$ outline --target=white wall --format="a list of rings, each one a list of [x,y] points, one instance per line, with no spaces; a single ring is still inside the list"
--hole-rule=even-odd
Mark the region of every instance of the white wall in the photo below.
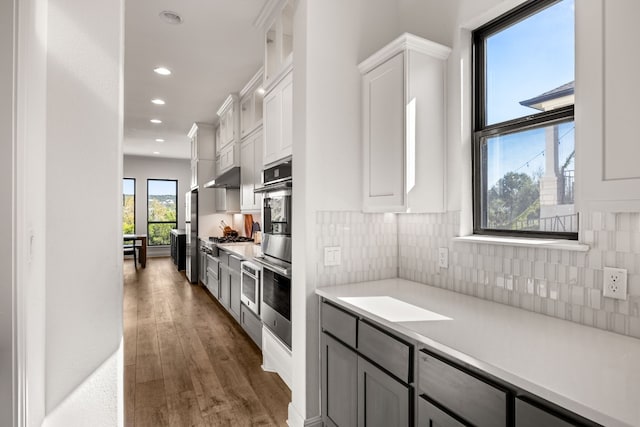
[[[315,296],[316,276],[314,256],[316,239],[315,223],[317,212],[321,210],[361,210],[362,186],[360,79],[357,63],[400,34],[397,2],[385,0],[361,0],[345,2],[336,0],[318,2],[302,0],[297,3],[294,21],[294,74],[293,221],[295,230],[293,235],[292,338],[293,361],[292,400],[289,410],[289,422],[296,426],[319,415],[319,361],[317,300]]]
[[[136,202],[135,211],[136,233],[143,234],[147,234],[147,179],[174,179],[178,180],[178,229],[185,229],[185,195],[190,189],[190,185],[191,173],[189,160],[147,157],[139,156],[124,156],[123,167],[123,178],[136,178]],[[149,256],[160,255],[169,256],[169,250],[165,248],[149,248]]]
[[[77,388],[91,379],[101,365],[121,352],[122,328],[122,243],[121,239],[122,138],[123,2],[119,0],[90,3],[80,0],[48,0],[47,51],[46,204],[46,412],[51,413]],[[114,425],[119,420],[117,395],[122,392],[113,386],[121,378],[115,363],[103,377],[104,387],[95,387],[75,404],[64,406],[63,414],[86,410],[99,403],[112,402],[112,410],[107,418],[94,421],[101,425]]]
[[[13,215],[14,204],[12,199],[14,178],[13,160],[15,155],[14,150],[13,82],[14,52],[14,7],[13,2],[3,2],[0,6],[0,71],[0,133],[1,149],[3,154],[0,158],[0,193],[5,201],[0,208],[0,218],[3,218],[3,224],[0,230],[0,425],[8,426],[13,424],[14,395],[12,378],[14,371],[12,362],[14,350],[12,339],[13,323],[13,298],[14,279],[13,275],[14,249],[14,241],[13,232],[15,225]]]

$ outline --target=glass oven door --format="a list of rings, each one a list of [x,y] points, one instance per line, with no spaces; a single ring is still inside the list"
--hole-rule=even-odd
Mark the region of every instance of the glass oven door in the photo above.
[[[263,303],[270,307],[288,321],[292,320],[290,311],[291,303],[291,280],[288,278],[265,268],[263,274],[263,295],[262,297]]]

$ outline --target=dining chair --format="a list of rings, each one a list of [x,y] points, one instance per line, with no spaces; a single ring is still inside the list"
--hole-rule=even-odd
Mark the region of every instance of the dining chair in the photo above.
[[[135,239],[130,239],[132,240],[126,240],[124,241],[123,252],[124,255],[133,255],[135,269],[137,270],[137,252],[138,248],[135,243]]]

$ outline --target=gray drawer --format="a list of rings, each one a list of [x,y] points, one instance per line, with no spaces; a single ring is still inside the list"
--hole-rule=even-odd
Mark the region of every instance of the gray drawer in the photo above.
[[[247,307],[243,304],[241,304],[240,322],[242,327],[246,331],[249,336],[256,344],[260,349],[262,345],[262,323],[259,316],[254,313]]]
[[[418,427],[465,427],[464,425],[449,415],[432,404],[422,397],[418,397]]]
[[[230,255],[229,258],[229,265],[230,269],[238,273],[239,274],[241,269],[241,265],[242,259],[234,255]]]
[[[574,425],[542,409],[532,405],[518,398],[516,400],[516,425],[519,427],[536,427],[540,426],[551,427],[569,427]]]
[[[356,340],[357,318],[354,316],[336,307],[323,301],[321,309],[322,329],[340,340],[351,347],[356,347]]]
[[[412,361],[412,346],[385,332],[371,325],[364,321],[360,320],[358,327],[358,334],[357,347],[359,352],[391,373],[404,382],[409,383],[412,381],[412,372],[410,368]]]
[[[211,293],[215,298],[219,298],[219,286],[218,275],[213,275],[211,270],[209,268],[207,271],[207,287]]]
[[[507,418],[507,393],[469,374],[422,351],[419,354],[419,385],[420,393],[424,393],[432,399],[470,423],[479,427],[486,426],[496,427],[501,426],[506,426]]]

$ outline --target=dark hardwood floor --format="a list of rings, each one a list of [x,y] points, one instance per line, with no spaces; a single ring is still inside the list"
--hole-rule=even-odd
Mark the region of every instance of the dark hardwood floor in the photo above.
[[[152,258],[147,261],[147,268],[135,270],[132,260],[124,260],[124,370],[125,426],[159,426],[286,426],[288,404],[291,399],[290,391],[277,374],[261,371],[261,352],[230,315],[200,286],[189,284],[183,273],[177,272],[170,258]]]

